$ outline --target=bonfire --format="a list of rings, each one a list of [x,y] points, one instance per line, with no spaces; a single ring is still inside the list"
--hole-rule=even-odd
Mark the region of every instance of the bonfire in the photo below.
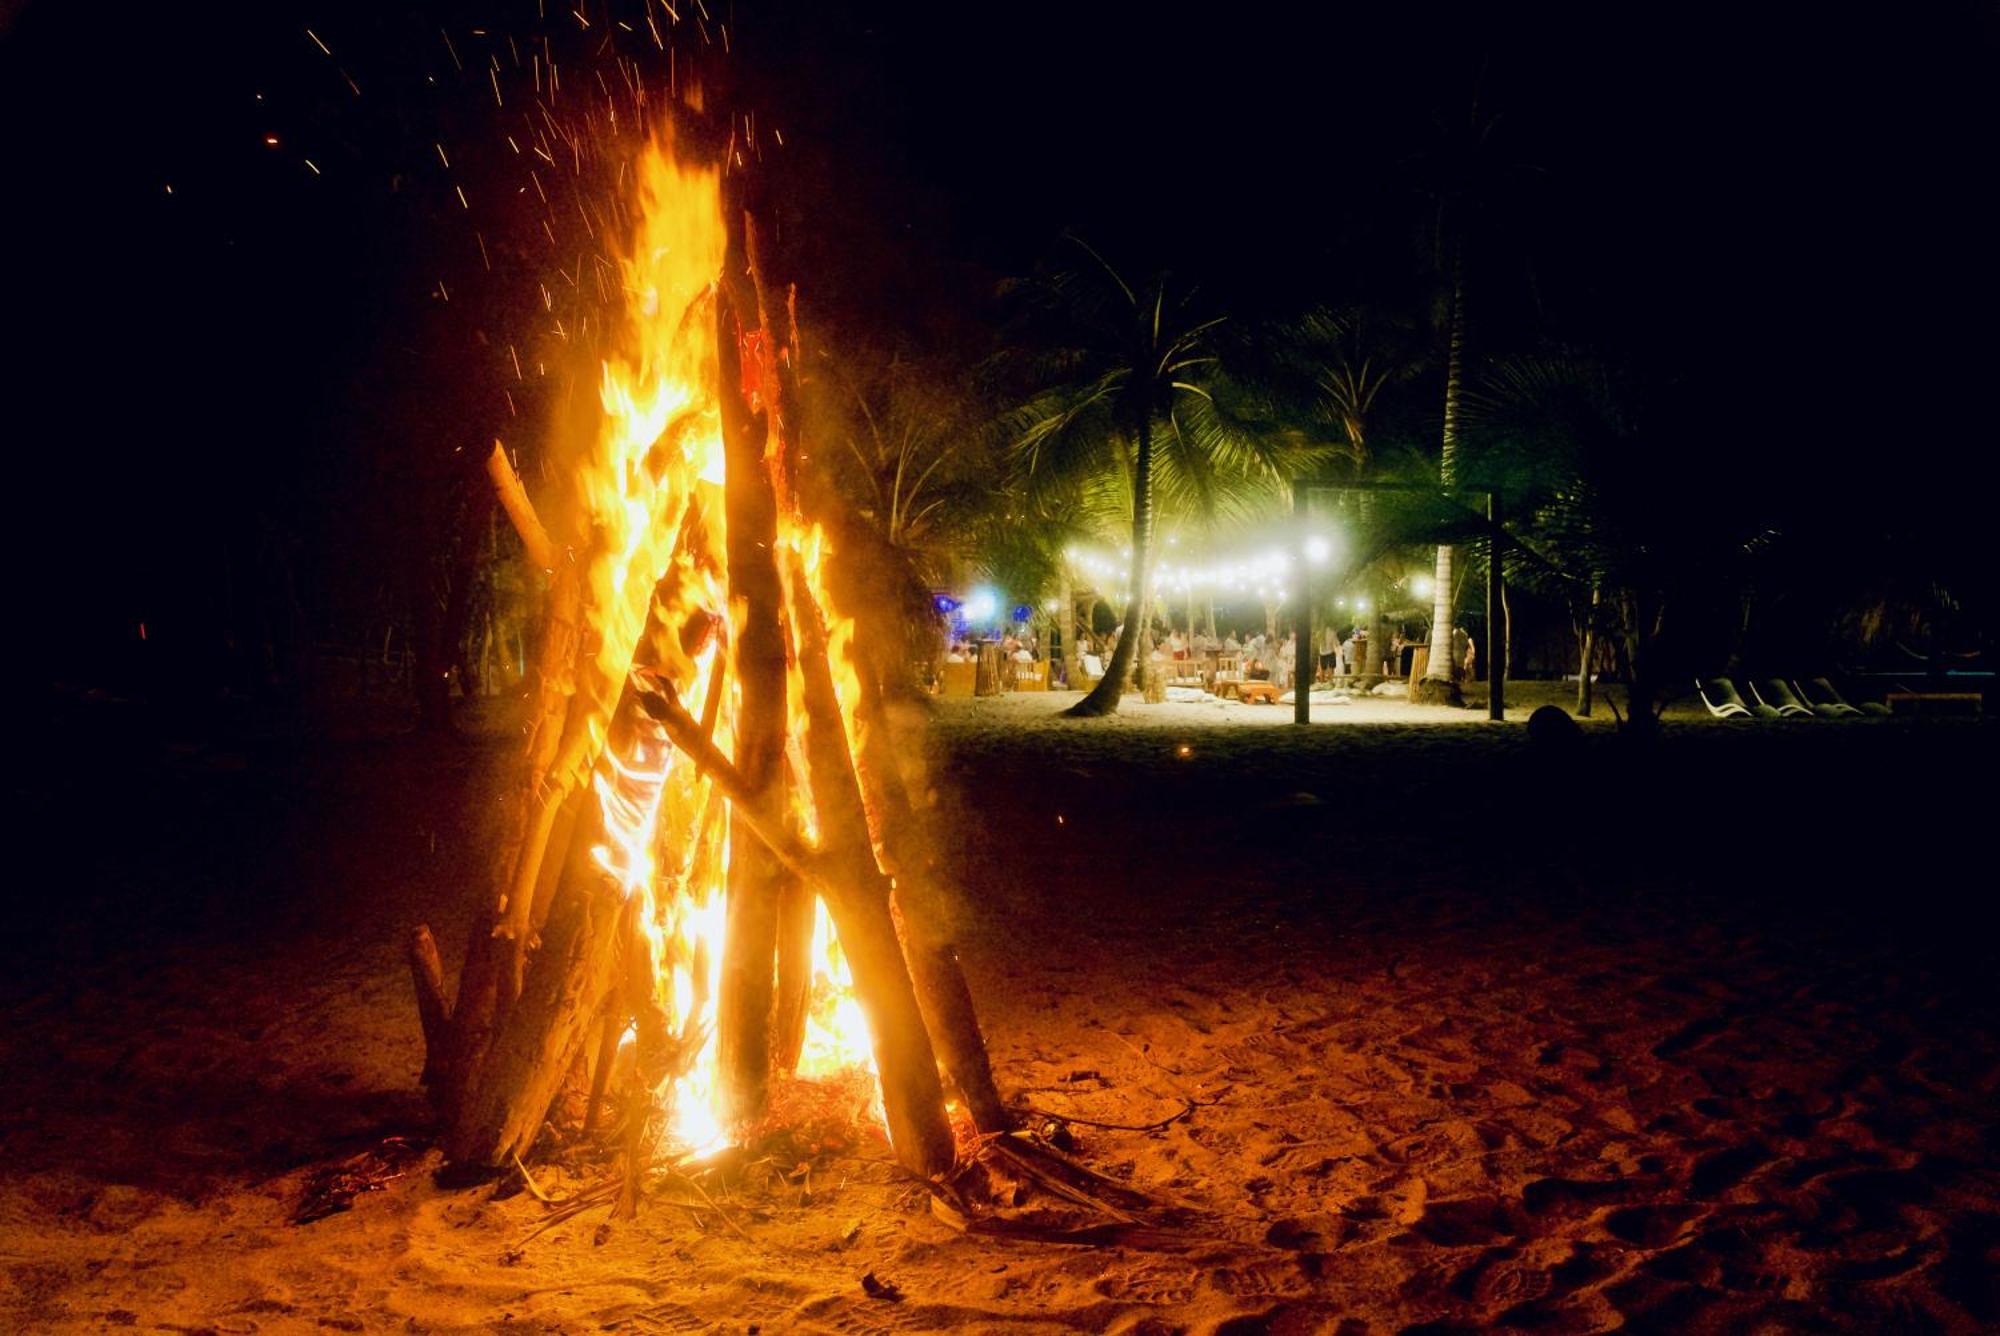
[[[774,1088],[800,1077],[862,1087],[902,1167],[936,1182],[961,1158],[945,1090],[953,1090],[965,1139],[1010,1131],[944,917],[935,871],[885,713],[882,676],[854,654],[853,623],[828,596],[829,541],[801,507],[796,298],[762,271],[755,220],[728,205],[719,168],[683,159],[668,134],[652,140],[628,174],[637,224],[622,257],[624,330],[602,368],[599,429],[575,472],[531,498],[499,442],[488,464],[503,504],[547,587],[504,819],[455,996],[447,999],[439,953],[428,928],[417,929],[410,950],[428,1051],[425,1081],[443,1122],[449,1161],[472,1172],[519,1166],[545,1137],[589,1134],[615,1109],[631,1183],[656,1154],[698,1155],[746,1136],[771,1114]]]

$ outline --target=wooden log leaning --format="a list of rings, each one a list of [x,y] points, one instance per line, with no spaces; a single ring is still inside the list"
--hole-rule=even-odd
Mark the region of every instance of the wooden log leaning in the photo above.
[[[736,767],[750,788],[743,802],[732,804],[732,816],[775,821],[781,818],[783,760],[786,730],[786,673],[782,599],[774,560],[776,508],[765,458],[769,424],[743,399],[739,305],[725,285],[717,303],[721,420],[725,454],[726,553],[730,600],[737,617],[733,642],[740,691],[736,725]],[[762,1112],[768,1099],[778,906],[785,872],[759,841],[732,841],[727,878],[726,928],[717,1007],[719,1079],[727,1119],[746,1122]]]
[[[931,1038],[978,1131],[989,1134],[1013,1130],[1014,1121],[997,1092],[983,1035],[948,924],[947,903],[927,825],[915,809],[894,753],[894,745],[878,675],[864,668],[860,672],[858,777],[872,832],[894,882],[912,978]]]
[[[426,1046],[426,1060],[421,1080],[427,1087],[434,1081],[447,1052],[450,1011],[444,988],[441,957],[437,945],[428,925],[419,924],[412,930],[407,943],[407,956],[412,974],[421,1026]]]
[[[514,967],[513,939],[507,931],[510,897],[524,861],[532,859],[539,870],[545,846],[533,836],[558,800],[545,791],[559,752],[574,686],[573,675],[580,634],[582,595],[581,573],[574,561],[560,562],[546,600],[535,653],[528,717],[522,748],[506,790],[505,809],[496,823],[498,835],[489,870],[492,888],[473,924],[454,1004],[445,1056],[429,1085],[432,1101],[447,1120],[455,1118],[464,1090],[476,1080],[502,1004],[501,981]]]
[[[592,858],[585,854],[568,858],[562,883],[524,976],[521,992],[500,1018],[478,1077],[463,1093],[458,1115],[445,1141],[446,1157],[456,1165],[498,1168],[530,1150],[560,1086],[600,1024],[605,1005],[619,985],[624,896]]]
[[[933,1055],[915,1000],[888,909],[885,880],[877,870],[879,903],[871,907],[849,891],[852,854],[838,864],[827,851],[812,851],[781,825],[751,816],[742,823],[789,870],[806,881],[827,901],[854,975],[856,992],[869,1019],[892,1141],[900,1163],[926,1177],[950,1167],[953,1152]],[[729,760],[701,735],[698,724],[669,692],[643,697],[642,704],[660,720],[670,739],[702,769],[734,805],[751,790]],[[895,1026],[896,1046],[885,1053],[884,1040]]]
[[[812,889],[795,878],[788,878],[780,890],[775,931],[776,980],[771,1031],[771,1059],[774,1071],[795,1070],[802,1055],[810,1011],[813,968],[812,948],[815,923],[815,896]]]
[[[739,348],[739,380],[762,409],[769,436],[760,468],[772,493],[776,513],[796,515],[795,479],[798,462],[800,413],[794,363],[799,338],[791,305],[775,309],[766,286],[760,229],[755,215],[747,211],[740,218],[746,282],[735,285],[739,308],[754,312],[758,337]],[[774,927],[776,976],[771,1023],[771,1065],[777,1072],[795,1069],[802,1053],[809,1015],[813,977],[814,894],[793,878],[780,885]]]
[[[867,1017],[892,1147],[903,1166],[925,1178],[948,1170],[954,1161],[955,1149],[938,1077],[937,1061],[891,912],[890,881],[878,865],[869,839],[867,818],[830,669],[822,614],[807,586],[797,554],[788,551],[784,571],[798,649],[804,714],[806,767],[820,830],[821,852],[828,872],[827,903],[853,974],[856,994]]]
[[[553,570],[556,563],[556,550],[532,505],[519,476],[506,454],[502,444],[497,438],[485,466],[500,503],[521,540],[530,562],[540,570]]]

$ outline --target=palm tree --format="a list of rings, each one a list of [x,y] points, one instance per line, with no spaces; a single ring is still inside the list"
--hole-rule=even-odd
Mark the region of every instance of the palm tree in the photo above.
[[[1122,632],[1101,681],[1066,715],[1092,718],[1115,713],[1149,617],[1158,474],[1171,473],[1175,491],[1200,506],[1214,504],[1233,465],[1255,461],[1256,443],[1243,441],[1214,410],[1212,338],[1221,318],[1198,318],[1187,294],[1171,294],[1164,276],[1135,287],[1098,252],[1077,239],[1088,260],[1073,268],[1009,287],[1021,301],[1024,342],[1042,385],[1003,420],[1016,464],[1032,490],[1095,479],[1099,485],[1130,485],[1130,577]]]
[[[967,516],[989,491],[984,482],[992,461],[966,402],[940,387],[948,383],[944,373],[896,357],[870,365],[866,357],[846,359],[864,368],[838,377],[840,403],[830,406],[828,434],[846,446],[846,458],[835,461],[834,471],[858,511],[924,585],[947,583],[963,547]]]
[[[1483,208],[1506,191],[1518,165],[1503,161],[1494,148],[1499,119],[1482,106],[1476,82],[1462,120],[1444,126],[1426,167],[1424,189],[1432,201],[1431,246],[1441,281],[1439,323],[1445,346],[1445,383],[1438,481],[1447,494],[1459,482],[1462,409],[1466,375],[1467,261],[1474,220]],[[1454,628],[1455,573],[1453,544],[1438,545],[1434,580],[1435,594],[1430,640],[1431,652],[1423,681],[1417,684],[1416,700],[1457,705],[1462,702],[1450,649]]]
[[[1464,374],[1465,292],[1462,240],[1450,241],[1449,292],[1446,320],[1446,364],[1439,480],[1441,488],[1449,493],[1457,482],[1460,419]],[[1462,704],[1452,646],[1454,627],[1454,546],[1446,542],[1437,547],[1434,576],[1434,604],[1429,638],[1430,652],[1424,678],[1417,684],[1415,700],[1454,705]]]
[[[836,542],[868,557],[839,565],[843,577],[866,585],[849,591],[850,607],[864,609],[888,679],[913,685],[915,666],[943,654],[932,597],[938,588],[957,585],[985,527],[1004,502],[989,485],[997,463],[983,415],[946,370],[848,338],[814,338],[813,347],[840,346],[839,359],[820,353],[800,380],[810,439],[826,443],[819,468],[805,480],[835,487],[844,503],[816,511],[837,529]]]

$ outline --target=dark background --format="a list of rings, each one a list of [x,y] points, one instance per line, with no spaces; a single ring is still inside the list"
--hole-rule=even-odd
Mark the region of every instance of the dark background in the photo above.
[[[787,137],[779,179],[809,304],[874,339],[970,358],[992,326],[994,282],[1052,255],[1072,228],[1133,270],[1163,266],[1239,312],[1356,295],[1421,300],[1426,177],[1442,131],[1474,104],[1499,117],[1471,300],[1475,351],[1559,339],[1608,350],[1669,391],[1680,466],[1770,497],[1774,523],[1875,549],[1904,542],[1944,565],[1982,556],[1993,356],[1996,17],[1993,6],[1949,2],[1863,18],[1697,6],[965,6],[739,1],[677,28],[673,44]],[[191,679],[225,677],[262,618],[289,617],[303,640],[354,641],[419,597],[408,570],[459,456],[506,426],[499,355],[528,262],[503,256],[497,278],[482,277],[431,143],[442,140],[470,166],[500,132],[476,53],[540,31],[588,51],[562,4],[544,24],[530,4],[83,6],[32,0],[0,7],[0,125],[5,125],[6,455],[31,611],[30,675],[112,683],[135,654],[140,623]],[[652,50],[615,24],[641,4],[585,10],[623,51]],[[724,23],[732,56],[714,65]]]

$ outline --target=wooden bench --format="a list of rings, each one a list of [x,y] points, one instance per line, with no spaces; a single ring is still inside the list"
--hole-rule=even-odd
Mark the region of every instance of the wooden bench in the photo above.
[[[1937,714],[1978,715],[1983,714],[1983,695],[1977,692],[1930,692],[1905,690],[1886,693],[1885,702],[1893,715]]]
[[[1235,684],[1239,698],[1248,703],[1261,704],[1277,704],[1281,693],[1278,687],[1269,681],[1253,680]]]

